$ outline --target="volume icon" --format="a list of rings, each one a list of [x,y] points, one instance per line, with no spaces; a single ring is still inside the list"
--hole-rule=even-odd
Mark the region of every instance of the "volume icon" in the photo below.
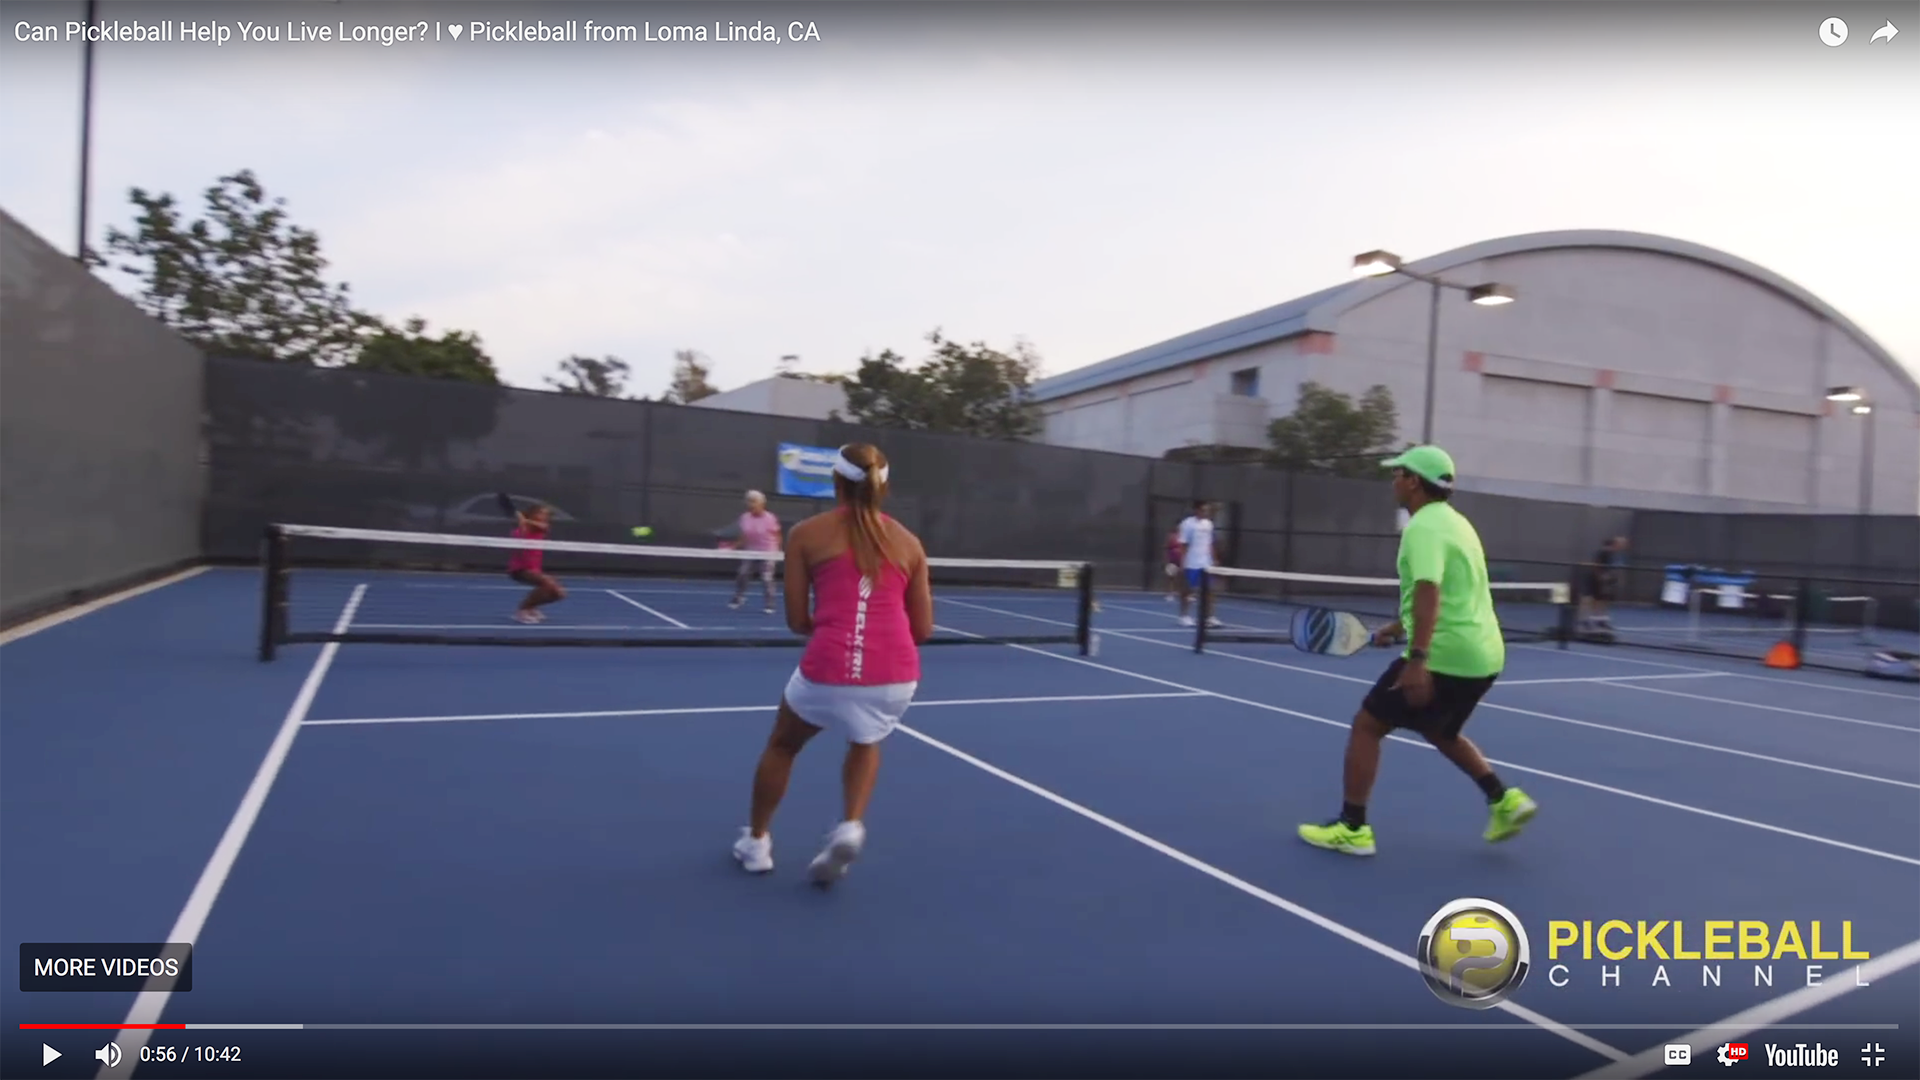
[[[93,1057],[103,1063],[109,1068],[116,1068],[122,1062],[122,1051],[116,1042],[110,1042],[105,1046],[95,1051]]]

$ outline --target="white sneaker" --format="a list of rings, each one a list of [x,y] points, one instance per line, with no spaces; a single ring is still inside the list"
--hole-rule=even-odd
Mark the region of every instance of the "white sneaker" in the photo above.
[[[526,610],[519,610],[514,613],[514,619],[522,624],[531,625],[538,623],[539,619],[534,612]]]
[[[1224,624],[1218,617],[1210,617],[1207,622],[1207,625],[1211,628],[1220,628],[1224,626]]]
[[[744,598],[735,598],[729,602],[728,606],[729,610],[738,610],[744,605]]]
[[[776,610],[774,606],[769,603],[764,609],[765,614],[771,615],[775,614]]]
[[[1195,620],[1190,616],[1181,616],[1179,620],[1181,626],[1186,627],[1191,627],[1195,626]]]
[[[757,839],[752,837],[750,828],[743,827],[733,847],[734,856],[747,872],[759,874],[770,872],[773,868],[770,835]]]
[[[850,866],[860,856],[866,836],[864,825],[856,821],[842,822],[829,834],[827,845],[814,859],[809,867],[809,876],[813,882],[823,885],[830,884],[844,876]]]

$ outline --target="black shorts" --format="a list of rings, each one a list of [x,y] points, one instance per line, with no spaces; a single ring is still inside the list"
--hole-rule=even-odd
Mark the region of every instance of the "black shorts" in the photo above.
[[[1456,737],[1486,692],[1493,686],[1498,676],[1468,678],[1432,673],[1433,693],[1426,705],[1416,709],[1408,703],[1401,691],[1392,689],[1406,664],[1403,656],[1394,660],[1364,699],[1363,710],[1392,729],[1409,729],[1444,740]]]
[[[1616,587],[1615,575],[1610,571],[1597,571],[1588,576],[1588,598],[1602,602],[1611,602],[1614,598]]]

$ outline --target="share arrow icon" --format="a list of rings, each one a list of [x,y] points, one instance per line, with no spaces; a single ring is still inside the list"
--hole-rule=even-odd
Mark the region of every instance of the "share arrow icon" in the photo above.
[[[1889,21],[1872,35],[1870,43],[1879,42],[1883,40],[1890,41],[1897,35],[1898,29]]]

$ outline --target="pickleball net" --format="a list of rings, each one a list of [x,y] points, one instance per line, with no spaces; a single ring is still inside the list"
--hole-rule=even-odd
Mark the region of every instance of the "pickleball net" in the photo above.
[[[260,656],[269,661],[281,645],[322,642],[547,647],[801,647],[806,640],[786,627],[782,552],[726,551],[282,524],[266,530]],[[928,558],[937,629],[928,644],[1076,645],[1084,656],[1092,650],[1093,567],[1078,561]],[[565,600],[539,608],[546,621],[523,625],[513,614],[530,587],[510,580],[505,569],[515,550],[542,549],[545,570],[567,590]],[[769,612],[760,568],[772,566],[773,601]],[[736,580],[743,563],[751,567],[743,594],[737,594]]]
[[[1394,578],[1355,577],[1218,567],[1204,575],[1201,606],[1212,617],[1197,619],[1195,648],[1202,651],[1207,644],[1292,644],[1290,625],[1295,613],[1312,607],[1350,612],[1373,629],[1394,622],[1400,615],[1400,582]],[[1563,583],[1493,582],[1490,587],[1504,639],[1511,642],[1555,641],[1565,648],[1573,623],[1571,588]]]

